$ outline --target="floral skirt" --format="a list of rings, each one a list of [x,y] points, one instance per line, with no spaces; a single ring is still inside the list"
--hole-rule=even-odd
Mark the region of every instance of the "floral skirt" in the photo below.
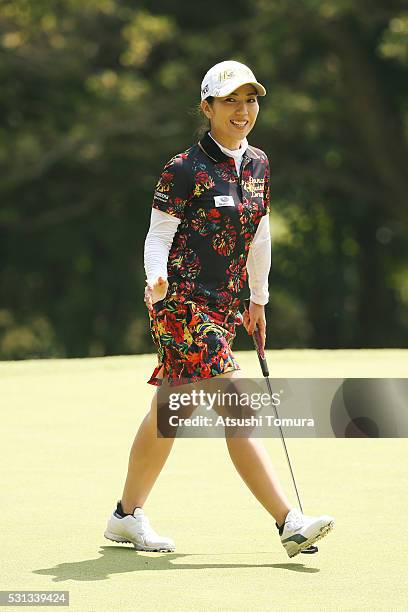
[[[235,329],[236,325],[242,324],[242,316],[238,311],[225,315],[210,311],[190,300],[181,302],[171,296],[156,303],[149,315],[151,335],[158,351],[158,364],[147,383],[158,386],[162,384],[162,379],[157,376],[162,369],[163,377],[167,377],[169,385],[176,385],[189,383],[213,377],[240,368],[232,352],[232,343],[235,337]]]

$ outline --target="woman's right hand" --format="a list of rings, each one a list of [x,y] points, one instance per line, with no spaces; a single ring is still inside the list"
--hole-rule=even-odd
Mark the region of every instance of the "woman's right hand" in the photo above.
[[[145,290],[144,300],[147,307],[149,311],[153,309],[153,304],[161,300],[166,296],[168,287],[168,281],[160,275],[156,280],[151,283],[147,283]]]

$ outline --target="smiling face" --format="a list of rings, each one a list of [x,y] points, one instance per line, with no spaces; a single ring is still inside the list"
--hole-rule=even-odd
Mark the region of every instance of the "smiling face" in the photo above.
[[[227,96],[214,98],[212,104],[205,100],[201,102],[201,107],[204,113],[209,119],[211,123],[211,135],[222,145],[232,150],[239,148],[242,140],[247,136],[254,126],[259,110],[256,90],[252,84],[246,84],[241,86]]]

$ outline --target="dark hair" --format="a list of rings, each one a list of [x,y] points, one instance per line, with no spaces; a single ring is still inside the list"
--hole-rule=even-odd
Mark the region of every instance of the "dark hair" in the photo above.
[[[199,117],[201,121],[200,124],[195,132],[197,138],[202,138],[205,133],[209,131],[211,126],[209,120],[203,112],[200,104],[198,104],[193,111],[195,115]],[[211,106],[214,101],[214,96],[207,96],[206,100]]]

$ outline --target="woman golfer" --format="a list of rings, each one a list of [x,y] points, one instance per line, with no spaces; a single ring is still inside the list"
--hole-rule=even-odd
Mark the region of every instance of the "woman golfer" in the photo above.
[[[264,344],[266,326],[264,306],[268,301],[268,275],[271,258],[269,226],[269,174],[268,159],[264,152],[248,144],[246,137],[254,126],[259,110],[257,98],[267,93],[248,67],[235,61],[226,61],[213,66],[204,77],[201,88],[201,110],[209,120],[210,129],[199,142],[171,159],[166,165],[159,179],[154,196],[150,225],[145,244],[145,267],[147,278],[145,300],[149,313],[151,332],[158,351],[158,364],[149,380],[150,384],[174,386],[191,382],[197,390],[204,381],[214,377],[234,379],[240,376],[240,369],[231,348],[236,325],[242,323],[239,307],[247,277],[250,291],[250,305],[243,318],[244,327],[251,335],[257,325]],[[150,410],[143,420],[131,448],[127,478],[122,497],[108,522],[105,537],[116,542],[130,542],[139,551],[174,551],[176,545],[170,538],[157,535],[142,508],[169,455],[175,438],[157,438],[157,392]],[[308,517],[291,506],[276,477],[269,457],[259,439],[226,437],[229,454],[237,470],[251,491],[275,520],[282,543],[289,557],[293,557],[327,533],[334,524],[330,516]]]

